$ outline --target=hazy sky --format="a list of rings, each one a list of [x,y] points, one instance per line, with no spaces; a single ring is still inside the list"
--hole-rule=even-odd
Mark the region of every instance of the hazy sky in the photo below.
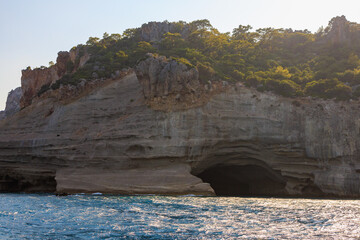
[[[183,0],[179,1],[161,0],[65,0],[58,1],[39,0],[0,0],[0,110],[4,108],[8,91],[21,85],[21,70],[28,66],[37,67],[43,65],[48,66],[49,61],[55,61],[59,51],[67,50],[80,43],[85,43],[90,36],[102,37],[104,32],[113,33],[121,33],[128,28],[139,27],[144,23],[151,21],[174,21],[183,20],[188,22],[199,19],[209,19],[213,26],[224,32],[231,31],[240,24],[245,25],[249,24],[255,28],[266,27],[305,29],[315,31],[321,26],[326,26],[332,17],[345,15],[349,21],[360,22],[360,0],[344,0],[340,1],[328,0],[202,0]]]

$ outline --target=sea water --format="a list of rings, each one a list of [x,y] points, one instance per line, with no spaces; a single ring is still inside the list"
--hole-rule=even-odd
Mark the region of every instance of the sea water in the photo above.
[[[324,200],[302,199],[262,198],[217,197],[196,197],[188,196],[176,197],[154,196],[120,196],[88,195],[73,195],[62,197],[52,195],[30,194],[0,194],[0,239],[360,239],[360,200]]]

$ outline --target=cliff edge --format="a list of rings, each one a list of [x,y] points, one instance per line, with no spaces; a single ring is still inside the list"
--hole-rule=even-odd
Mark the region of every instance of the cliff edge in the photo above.
[[[197,88],[206,89],[198,79],[196,72],[179,63],[163,59],[150,58],[140,63],[136,71],[115,79],[69,102],[63,103],[54,98],[40,99],[16,114],[0,122],[0,191],[49,191],[62,193],[95,192],[130,194],[147,194],[252,195],[289,196],[327,196],[360,197],[359,131],[360,127],[359,102],[338,102],[305,98],[294,99],[282,97],[266,92],[262,93],[240,85],[230,85],[210,96],[206,102],[175,111],[152,109],[148,101],[160,98],[165,101],[173,95],[180,95],[179,100]],[[174,71],[170,76],[166,74],[171,66]]]

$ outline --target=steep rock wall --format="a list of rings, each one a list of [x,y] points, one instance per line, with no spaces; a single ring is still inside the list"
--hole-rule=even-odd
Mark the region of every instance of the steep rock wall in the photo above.
[[[79,57],[79,49],[75,48],[70,51],[71,52],[63,51],[59,52],[57,57],[56,64],[47,68],[38,68],[34,69],[28,68],[22,71],[21,83],[22,95],[21,99],[20,104],[22,108],[29,106],[32,102],[33,98],[37,95],[42,86],[52,84],[58,80],[68,72],[72,72],[83,66],[89,59],[90,55],[86,53]],[[73,69],[69,69],[69,65],[71,65]],[[79,61],[76,61],[77,57],[79,58]]]
[[[232,180],[246,188],[249,193],[294,196],[335,196],[360,197],[360,165],[359,158],[360,140],[359,136],[360,120],[359,102],[338,102],[321,100],[284,98],[270,93],[262,93],[240,86],[231,86],[215,95],[200,106],[176,111],[157,111],[148,106],[141,80],[132,73],[71,102],[64,104],[50,98],[35,103],[0,123],[0,190],[35,191],[80,192],[103,192],[129,194],[156,193],[163,194],[192,194],[213,195],[217,185],[225,182],[211,182],[216,176],[214,169],[231,170]],[[229,185],[235,185],[230,181],[225,181]],[[209,180],[211,185],[201,180]]]
[[[19,87],[15,89],[10,91],[7,98],[5,110],[4,111],[0,111],[0,120],[5,119],[3,118],[9,117],[20,111],[21,107],[20,106],[20,102],[22,95],[22,91],[21,87]]]
[[[200,87],[199,74],[196,68],[190,68],[183,64],[180,64],[173,60],[166,59],[166,57],[155,57],[151,54],[148,54],[148,58],[140,63],[136,68],[136,73],[142,86],[145,98],[150,98],[167,96],[171,94],[185,94],[197,91]]]
[[[11,116],[20,111],[20,102],[22,95],[22,91],[21,87],[19,87],[15,89],[10,91],[7,98],[5,111],[5,115],[7,116]]]

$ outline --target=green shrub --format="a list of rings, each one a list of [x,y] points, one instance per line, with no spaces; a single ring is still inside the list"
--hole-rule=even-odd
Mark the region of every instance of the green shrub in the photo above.
[[[116,55],[119,59],[124,60],[128,58],[128,55],[123,51],[121,50],[117,52]]]
[[[266,73],[262,72],[257,72],[255,73],[250,73],[247,77],[245,83],[246,86],[258,88],[256,89],[260,91],[268,90],[266,91],[271,91],[277,94],[288,97],[302,96],[303,92],[300,85],[292,81],[287,79],[285,80],[279,80],[271,78],[265,78],[261,76],[266,76]]]
[[[306,94],[311,96],[325,98],[336,98],[340,100],[345,100],[350,98],[351,97],[351,93],[352,91],[350,87],[342,83],[335,78],[331,79],[325,79],[317,81],[314,81],[307,83],[304,90]]]
[[[360,68],[352,70],[346,70],[345,72],[339,73],[337,75],[340,81],[345,83],[349,83],[351,85],[355,85],[360,84]]]
[[[200,62],[198,62],[196,66],[197,69],[199,73],[199,79],[204,83],[212,79],[216,73],[214,69],[211,67],[209,63],[205,64],[203,64]]]
[[[71,78],[73,77],[69,74],[65,74],[64,76],[51,85],[51,89],[55,90],[59,88],[60,88],[61,85],[72,85],[76,86],[79,82],[79,80],[77,79]]]
[[[325,93],[325,91],[334,87],[339,83],[337,79],[321,79],[323,80],[315,81],[314,81],[307,83],[304,89],[304,92],[308,95],[316,97],[326,98],[327,97]]]
[[[178,63],[185,64],[183,65],[187,66],[189,69],[194,68],[196,67],[187,60],[188,59],[182,58],[171,57],[171,59],[176,61]]]
[[[71,73],[74,69],[74,63],[70,60],[68,60],[66,64],[66,69],[67,73]]]
[[[347,99],[351,96],[357,98],[360,94],[360,88],[351,93],[351,89],[346,85],[355,86],[360,84],[360,61],[358,56],[360,52],[360,44],[358,40],[360,35],[360,24],[352,23],[347,21],[341,22],[351,29],[347,44],[339,43],[336,47],[328,32],[324,31],[314,34],[307,31],[295,31],[287,29],[262,28],[251,32],[251,26],[241,26],[233,31],[233,35],[220,32],[212,26],[208,20],[198,20],[187,25],[183,22],[174,23],[171,32],[165,34],[160,42],[147,42],[142,39],[141,28],[128,29],[124,31],[123,36],[116,34],[104,34],[103,39],[91,37],[86,45],[78,45],[75,50],[79,52],[74,64],[69,61],[66,65],[67,75],[49,87],[57,88],[62,84],[77,84],[81,78],[91,80],[95,65],[102,68],[96,71],[99,77],[108,77],[116,71],[126,67],[135,67],[149,52],[163,55],[185,65],[189,68],[197,67],[200,80],[205,83],[210,79],[216,79],[234,81],[244,81],[246,86],[250,86],[262,91],[268,90],[288,97],[306,95],[327,98]],[[79,66],[80,59],[86,52],[91,56],[87,63],[75,72],[73,70]],[[46,91],[46,86],[39,93]],[[326,28],[331,29],[332,25]]]
[[[333,88],[327,90],[326,93],[327,97],[330,98],[335,98],[338,100],[347,100],[351,98],[352,91],[351,87],[348,86],[344,84],[340,83]]]
[[[273,91],[281,95],[289,97],[301,96],[303,93],[300,86],[294,82],[290,80],[282,80],[277,82],[279,82],[279,83],[276,89]]]
[[[46,84],[42,86],[38,92],[37,95],[39,97],[44,93],[50,89],[50,84]]]
[[[185,55],[186,59],[188,59],[192,62],[196,64],[196,63],[201,62],[205,62],[207,61],[207,57],[198,50],[197,49],[189,48],[185,48],[184,51],[185,51]]]
[[[264,81],[262,77],[259,76],[252,73],[250,75],[246,77],[245,85],[249,87],[256,87],[256,88]]]
[[[245,80],[245,74],[235,69],[233,72],[232,76],[236,79],[236,80],[241,81]]]

